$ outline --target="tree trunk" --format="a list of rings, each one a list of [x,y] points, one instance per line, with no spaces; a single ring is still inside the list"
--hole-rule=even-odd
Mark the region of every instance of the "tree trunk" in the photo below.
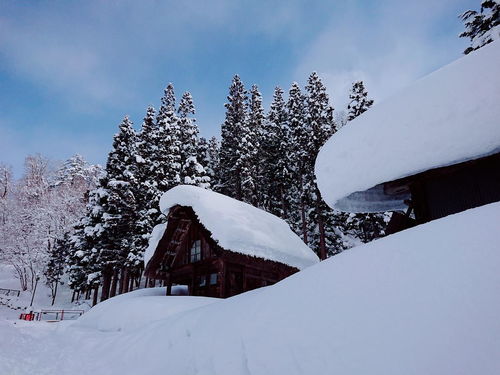
[[[303,240],[305,244],[308,244],[307,227],[307,223],[305,213],[305,204],[302,200],[301,205],[301,214],[302,226]]]
[[[128,269],[126,268],[124,268],[123,275],[123,280],[121,293],[127,293],[129,289],[129,280],[130,274]]]
[[[321,260],[325,260],[327,256],[326,250],[325,231],[323,218],[319,214],[318,216],[318,222],[320,238],[319,239],[319,248],[320,252],[319,256]]]
[[[140,288],[140,286],[142,279],[143,270],[141,269],[140,268],[139,272],[136,282],[136,288]]]
[[[122,294],[124,290],[124,286],[126,275],[126,268],[124,267],[122,267],[120,273],[120,281],[118,294]]]
[[[128,291],[133,291],[134,289],[134,284],[136,277],[135,279],[134,275],[131,275],[129,283],[129,286]]]
[[[103,271],[103,279],[101,295],[101,302],[109,298],[110,287],[111,281],[111,274],[110,270],[107,270]]]
[[[114,269],[112,278],[110,294],[110,297],[114,297],[115,296],[117,291],[118,275],[118,269]]]
[[[36,277],[36,278],[33,290],[32,291],[32,298],[31,296],[30,308],[33,304],[35,295],[39,279],[39,277]]]
[[[97,284],[94,288],[94,290],[92,306],[95,306],[97,304],[98,298],[98,293],[99,287]]]
[[[53,306],[55,302],[58,286],[58,283],[57,281],[54,289],[54,292],[52,294],[52,300],[51,305]]]
[[[166,282],[167,286],[166,293],[167,296],[171,296],[172,294],[172,286],[171,277],[170,273],[168,273]]]

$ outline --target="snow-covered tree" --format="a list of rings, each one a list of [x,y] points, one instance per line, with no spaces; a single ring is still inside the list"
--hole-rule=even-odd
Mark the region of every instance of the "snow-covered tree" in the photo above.
[[[304,97],[298,84],[294,82],[289,91],[289,95],[287,103],[287,115],[288,127],[290,131],[289,164],[290,168],[292,185],[289,194],[288,199],[290,206],[289,224],[296,233],[300,235],[305,243],[308,244],[308,227],[307,214],[310,203],[310,186],[309,182],[311,178],[310,174],[312,161],[310,161],[310,151],[312,150],[311,129],[306,121],[304,101]]]
[[[119,270],[122,274],[120,279],[123,284],[127,271],[126,262],[130,253],[134,254],[139,250],[134,247],[134,232],[137,215],[136,202],[134,193],[136,182],[135,174],[136,146],[137,141],[135,132],[129,119],[126,116],[119,126],[119,132],[114,136],[113,149],[109,154],[106,166],[106,176],[101,179],[101,188],[104,192],[100,207],[102,207],[101,222],[103,235],[99,237],[95,246],[99,252],[98,262],[102,273],[103,282],[101,300],[105,300],[116,293],[116,286]],[[124,289],[122,284],[120,290]]]
[[[211,183],[212,189],[217,191],[218,189],[220,179],[219,168],[220,160],[219,158],[220,146],[219,142],[215,136],[214,136],[209,139],[208,144],[207,153],[206,170],[208,174],[211,179]]]
[[[345,232],[350,234],[358,238],[364,242],[368,242],[383,235],[388,220],[389,214],[371,214],[360,213],[356,214],[344,214],[343,228]],[[366,111],[372,106],[374,101],[372,99],[368,99],[368,94],[362,81],[353,82],[353,86],[350,92],[350,102],[348,108],[348,121],[351,121]]]
[[[69,173],[62,179],[50,166],[49,160],[39,155],[26,157],[24,175],[18,183],[7,182],[7,210],[0,225],[0,254],[3,261],[13,266],[20,281],[22,290],[32,289],[37,280],[45,274],[48,285],[54,285],[49,279],[54,273],[49,269],[53,267],[50,260],[55,257],[55,247],[63,240],[65,233],[69,231],[73,223],[82,213],[84,207],[88,184],[83,175],[80,183],[76,184],[74,174]],[[90,169],[85,163],[83,171]],[[91,173],[90,180],[94,177]]]
[[[80,154],[76,154],[71,157],[62,163],[57,172],[56,179],[54,183],[55,186],[64,185],[71,185],[73,188],[81,190],[88,190],[96,184],[102,171],[101,167],[98,165],[89,165],[87,161]]]
[[[464,23],[465,31],[460,34],[459,37],[469,38],[471,43],[470,46],[465,49],[464,54],[468,54],[473,51],[478,49],[485,45],[490,43],[495,40],[500,39],[500,3],[495,0],[484,0],[481,4],[481,8],[480,12],[473,10],[466,11],[459,16]]]
[[[253,85],[250,91],[250,95],[249,112],[246,121],[242,123],[241,130],[241,136],[239,144],[239,158],[237,162],[241,171],[241,182],[242,200],[255,206],[260,206],[259,192],[261,173],[261,168],[259,159],[260,141],[264,116],[264,111],[262,105],[262,97],[256,85]]]
[[[182,183],[199,186],[205,188],[210,188],[210,178],[202,165],[198,160],[198,136],[199,130],[194,117],[190,117],[195,114],[195,110],[191,94],[187,92],[183,94],[178,110],[179,116],[178,120],[179,134],[180,141],[179,146],[180,161],[181,167],[180,175]]]
[[[94,291],[94,304],[97,303],[98,291],[101,281],[102,272],[99,260],[99,252],[98,248],[101,237],[104,236],[103,216],[104,212],[102,204],[107,200],[108,192],[100,186],[90,192],[88,202],[85,213],[81,219],[74,226],[72,235],[68,239],[68,253],[66,261],[67,262],[68,286],[73,290],[75,294],[80,295],[80,293]]]
[[[334,213],[326,204],[323,200],[316,183],[316,179],[314,173],[314,163],[320,149],[336,130],[335,124],[333,120],[333,109],[329,103],[329,98],[324,85],[315,71],[309,76],[306,88],[306,104],[305,108],[306,114],[306,121],[312,134],[312,138],[311,147],[309,153],[308,178],[307,183],[310,187],[306,188],[310,195],[309,226],[309,236],[310,246],[317,251],[321,259],[325,259],[329,253],[335,253],[342,250],[342,242],[340,238],[336,233],[335,228],[336,221],[334,217]],[[327,232],[330,236],[328,239]]]
[[[248,99],[247,93],[241,80],[238,75],[235,75],[229,90],[228,101],[225,105],[226,111],[225,120],[221,128],[221,135],[222,137],[219,155],[220,159],[219,168],[219,183],[217,187],[218,191],[224,194],[240,200],[242,199],[242,187],[240,151],[240,144],[242,137],[242,129],[245,125],[247,118]]]
[[[366,111],[372,106],[374,101],[368,98],[368,94],[364,86],[363,81],[355,81],[350,91],[348,108],[347,121],[350,121],[357,117]]]
[[[210,178],[211,184],[212,182],[212,174],[209,170],[210,158],[208,151],[209,151],[209,145],[207,139],[204,137],[199,137],[197,145],[197,158],[198,162],[202,165],[207,174]]]
[[[136,202],[137,212],[136,211],[137,218],[134,231],[134,252],[130,252],[127,258],[128,265],[136,270],[136,273],[141,273],[143,266],[142,255],[148,245],[149,236],[154,226],[159,223],[161,217],[158,205],[161,194],[158,182],[162,177],[158,175],[158,171],[163,169],[160,165],[162,157],[159,152],[163,145],[160,137],[159,128],[155,121],[155,111],[153,107],[149,106],[143,121],[141,129],[137,137],[135,165],[136,171],[135,176],[136,180],[134,193]]]
[[[2,225],[6,223],[7,218],[8,214],[8,203],[11,197],[13,188],[13,179],[12,168],[0,162],[0,228],[2,228]]]
[[[288,218],[289,209],[288,194],[290,193],[291,185],[289,158],[290,154],[290,132],[288,127],[287,118],[286,104],[283,97],[283,91],[280,87],[276,87],[270,109],[263,126],[261,138],[261,156],[262,177],[259,188],[262,193],[262,205],[268,211],[282,218]]]
[[[46,284],[51,288],[52,306],[54,304],[56,297],[59,284],[61,284],[61,279],[64,273],[66,266],[66,260],[68,253],[67,253],[69,245],[69,232],[67,232],[62,239],[56,239],[52,248],[48,252],[48,261],[44,273]]]
[[[156,180],[159,192],[164,192],[177,185],[181,182],[180,139],[180,130],[176,113],[175,97],[173,84],[171,82],[165,90],[163,98],[161,100],[162,104],[158,113],[157,118],[158,133],[157,138],[157,159],[155,164],[156,172]]]

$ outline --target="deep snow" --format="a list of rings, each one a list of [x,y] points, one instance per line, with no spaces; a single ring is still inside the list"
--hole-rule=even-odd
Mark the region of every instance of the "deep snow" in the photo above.
[[[332,207],[351,212],[378,212],[405,209],[404,196],[389,200],[388,196],[376,189],[361,193],[380,184],[431,169],[477,158],[500,151],[500,42],[496,41],[473,52],[415,82],[395,95],[374,106],[339,130],[321,149],[316,162],[316,174],[320,190],[325,201]]]
[[[406,374],[468,374],[495,375],[500,373],[500,234],[500,203],[494,203],[440,219],[352,249],[300,272],[275,285],[188,310],[152,321],[143,317],[123,323],[121,331],[100,332],[95,326],[77,323],[55,327],[42,323],[16,325],[0,321],[0,374],[176,374],[224,375],[251,374],[344,374]],[[95,322],[114,314],[112,306],[124,306],[118,301],[143,297],[124,297],[109,300],[109,312],[95,314]],[[161,317],[163,308],[145,296],[141,307]],[[158,297],[165,299],[165,306],[181,301],[180,297]]]
[[[91,305],[91,301],[87,300],[82,300],[71,302],[72,290],[68,287],[66,282],[64,285],[59,285],[54,305],[51,305],[52,300],[50,288],[41,280],[37,286],[35,296],[33,300],[33,306],[30,307],[32,296],[31,291],[22,291],[19,297],[13,294],[8,295],[4,292],[0,293],[0,319],[17,319],[21,313],[31,311],[39,311],[42,309],[49,309],[82,310],[86,311],[90,309]],[[10,265],[0,264],[0,288],[7,288],[16,290],[20,290],[20,282],[15,276],[14,268]],[[44,319],[50,319],[55,317],[50,315],[45,315]],[[70,319],[74,317],[69,313],[65,319]]]
[[[131,331],[139,328],[150,322],[161,320],[173,315],[216,302],[215,298],[189,296],[175,296],[177,285],[172,288],[173,296],[166,298],[166,287],[141,289],[128,293],[117,296],[98,304],[76,322],[74,327],[81,327],[95,329],[101,331],[120,331],[127,330]]]
[[[201,223],[211,232],[213,239],[217,241],[222,248],[247,255],[258,257],[283,263],[301,269],[313,265],[319,261],[317,256],[290,228],[286,222],[276,216],[248,204],[212,191],[189,185],[182,185],[173,188],[162,195],[160,202],[160,209],[166,215],[172,206],[179,205],[192,207]],[[153,231],[148,249],[145,253],[145,265],[150,260],[166,226],[156,226]]]

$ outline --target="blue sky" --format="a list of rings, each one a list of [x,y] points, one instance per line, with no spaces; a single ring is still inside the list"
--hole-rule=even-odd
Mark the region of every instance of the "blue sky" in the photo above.
[[[178,98],[187,89],[195,99],[198,123],[203,136],[219,135],[227,92],[232,76],[237,72],[248,88],[254,83],[260,87],[267,110],[274,86],[279,85],[287,91],[293,80],[303,85],[310,71],[316,70],[327,85],[333,106],[339,111],[346,105],[348,89],[354,80],[363,79],[375,102],[382,100],[410,82],[459,57],[468,42],[456,36],[463,30],[457,15],[467,9],[478,9],[480,1],[450,0],[409,2],[392,0],[376,1],[239,1],[235,0],[189,1],[116,1],[28,1],[0,0],[0,162],[12,165],[17,175],[21,173],[24,156],[38,152],[56,160],[62,160],[78,152],[92,162],[104,163],[119,122],[127,113],[139,129],[147,105],[158,106],[165,84],[173,81]]]

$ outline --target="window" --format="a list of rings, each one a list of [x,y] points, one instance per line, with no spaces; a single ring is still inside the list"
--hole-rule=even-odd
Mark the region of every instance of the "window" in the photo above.
[[[210,285],[216,285],[217,283],[218,275],[217,273],[213,273],[211,274],[210,275]]]
[[[206,276],[200,276],[198,279],[198,283],[199,287],[202,287],[206,286]]]
[[[201,242],[200,240],[196,240],[193,244],[190,251],[190,262],[193,263],[201,260]]]

